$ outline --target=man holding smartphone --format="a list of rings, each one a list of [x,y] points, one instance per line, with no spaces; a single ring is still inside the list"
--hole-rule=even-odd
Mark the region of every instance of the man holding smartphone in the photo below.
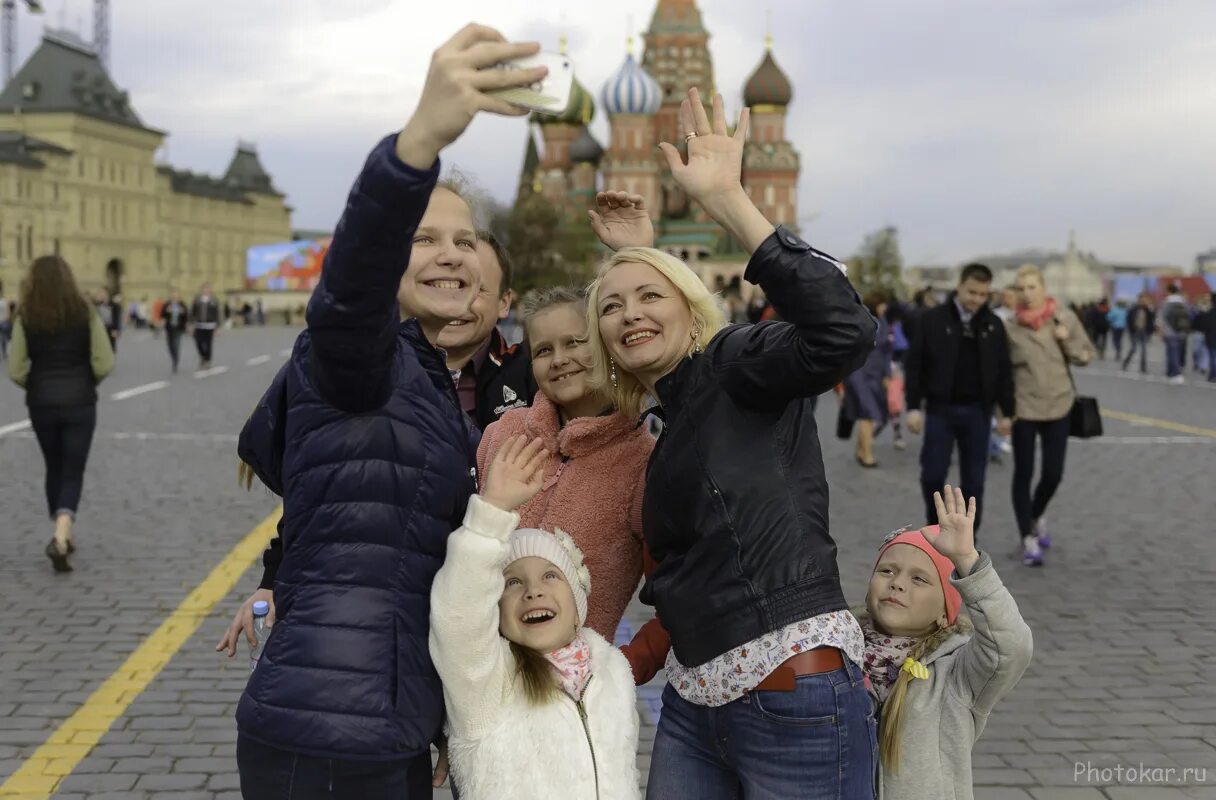
[[[536,44],[510,44],[492,29],[470,24],[435,52],[416,112],[400,133],[386,138],[372,151],[348,199],[293,354],[241,433],[240,456],[261,480],[284,495],[282,562],[274,589],[278,620],[237,709],[237,762],[245,798],[357,797],[372,800],[431,798],[430,744],[441,734],[443,693],[427,649],[430,585],[443,559],[447,537],[460,523],[468,497],[474,490],[477,433],[457,402],[456,387],[435,343],[446,326],[466,314],[479,289],[472,214],[460,195],[436,188],[440,151],[456,140],[481,110],[513,117],[525,113],[488,92],[539,81],[544,70],[493,70],[495,63],[536,53]],[[412,318],[399,322],[397,288]]]

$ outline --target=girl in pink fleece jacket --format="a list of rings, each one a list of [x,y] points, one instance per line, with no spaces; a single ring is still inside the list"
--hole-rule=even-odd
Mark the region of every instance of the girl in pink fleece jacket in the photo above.
[[[531,352],[533,374],[539,389],[531,407],[512,410],[486,429],[478,453],[478,472],[483,475],[500,447],[517,434],[541,439],[550,455],[541,492],[518,509],[521,527],[566,531],[585,554],[593,585],[586,624],[611,642],[626,608],[637,587],[647,558],[642,537],[641,508],[647,463],[655,441],[638,421],[613,410],[611,402],[588,383],[592,353],[586,338],[585,298],[581,292],[561,287],[530,293],[521,304],[527,346]],[[648,682],[662,667],[671,641],[656,620],[649,622],[623,649],[639,685]]]

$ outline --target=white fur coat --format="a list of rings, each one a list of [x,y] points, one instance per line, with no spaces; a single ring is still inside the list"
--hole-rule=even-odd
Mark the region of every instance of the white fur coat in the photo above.
[[[463,526],[449,538],[446,561],[433,583],[431,599],[430,653],[444,685],[451,770],[462,800],[535,800],[542,797],[575,800],[636,800],[641,797],[636,760],[638,721],[632,672],[625,657],[594,631],[583,627],[582,634],[590,645],[592,677],[584,695],[586,730],[574,701],[564,694],[541,706],[530,705],[519,682],[507,640],[500,635],[498,602],[504,587],[503,571],[509,540],[519,517],[491,506],[476,496],[471,497]]]

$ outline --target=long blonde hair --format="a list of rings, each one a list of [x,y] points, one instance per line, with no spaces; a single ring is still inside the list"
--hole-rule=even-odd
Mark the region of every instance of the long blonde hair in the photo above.
[[[893,774],[898,774],[900,766],[900,735],[903,723],[907,692],[913,676],[902,668],[882,708],[878,736],[880,760],[884,768]],[[943,627],[935,626],[934,630],[920,637],[908,652],[906,657],[918,661],[932,653],[955,634],[969,634],[970,626],[961,616],[954,624]],[[853,612],[862,625],[874,625],[873,619],[867,610],[858,609]]]
[[[517,675],[520,677],[525,696],[529,704],[535,706],[542,705],[554,699],[557,692],[556,672],[542,653],[514,642],[509,642],[509,647],[515,661]]]
[[[702,346],[709,341],[727,324],[719,300],[684,262],[657,249],[634,247],[621,249],[601,266],[595,279],[588,288],[587,296],[588,336],[597,357],[591,375],[591,382],[602,389],[612,400],[618,409],[628,415],[637,416],[644,410],[642,406],[648,390],[635,376],[619,368],[615,369],[617,378],[615,387],[611,381],[612,359],[599,330],[599,303],[602,281],[609,271],[624,263],[641,263],[652,267],[671,282],[684,297],[693,320],[693,328]],[[693,352],[695,344],[690,341],[689,354]]]

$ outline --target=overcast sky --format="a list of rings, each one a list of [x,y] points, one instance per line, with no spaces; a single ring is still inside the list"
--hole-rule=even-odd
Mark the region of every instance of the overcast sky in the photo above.
[[[1216,245],[1216,2],[1212,0],[698,0],[710,38],[717,85],[736,114],[743,84],[762,56],[766,7],[773,12],[776,58],[794,83],[787,133],[802,156],[799,203],[804,235],[839,257],[851,254],[867,232],[891,223],[899,228],[906,263],[954,263],[976,255],[1028,247],[1063,248],[1073,228],[1080,246],[1109,261],[1171,262],[1192,269],[1196,253]],[[118,0],[112,3],[112,73],[147,125],[169,131],[168,158],[176,167],[222,173],[239,137],[257,141],[263,162],[295,208],[296,228],[332,228],[363,158],[378,137],[402,126],[415,105],[432,50],[469,19],[494,25],[511,39],[537,39],[552,50],[565,29],[578,77],[595,95],[624,58],[627,33],[645,31],[657,0],[457,0]],[[503,202],[514,196],[526,135],[522,120],[479,119],[445,157]],[[92,4],[88,0],[44,0],[46,24],[91,32]],[[41,21],[21,13],[21,60],[37,43]],[[592,131],[606,144],[607,119],[598,111]]]

